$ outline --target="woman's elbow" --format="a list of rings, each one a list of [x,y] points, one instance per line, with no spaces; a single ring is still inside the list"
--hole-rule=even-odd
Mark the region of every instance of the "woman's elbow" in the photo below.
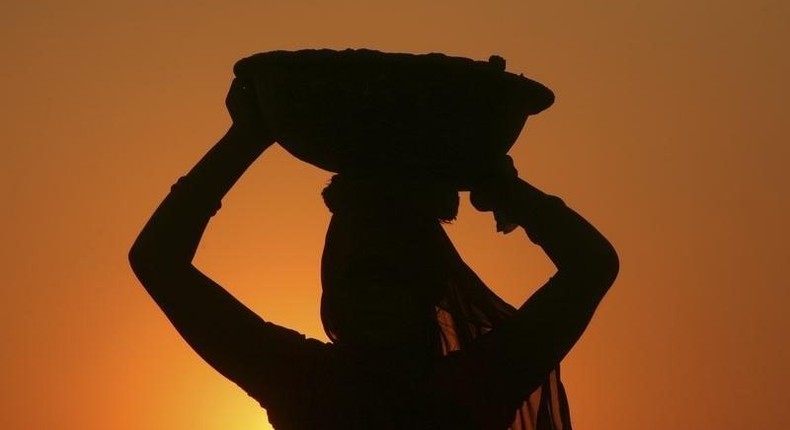
[[[128,254],[128,261],[133,272],[141,282],[145,283],[149,279],[157,272],[154,256],[145,248],[139,245],[139,242],[135,242]]]
[[[620,267],[619,257],[614,247],[607,241],[598,251],[593,259],[593,263],[590,268],[589,276],[599,285],[606,290],[614,283],[619,273]]]
[[[185,262],[180,261],[171,254],[166,252],[159,246],[138,239],[131,248],[128,254],[128,260],[132,270],[140,281],[145,284],[163,276],[167,276],[181,268],[191,267],[191,263],[187,261]]]
[[[605,274],[604,279],[610,287],[614,283],[619,273],[620,267],[620,262],[619,257],[614,247],[609,243],[606,251],[603,265]]]
[[[613,246],[607,241],[603,240],[594,247],[589,247],[585,253],[578,255],[578,259],[572,264],[568,264],[559,268],[561,273],[578,280],[578,282],[583,283],[589,289],[597,294],[605,294],[614,282],[618,275],[620,266],[618,255]]]
[[[128,260],[132,270],[136,273],[151,265],[152,261],[156,260],[156,250],[160,247],[156,246],[156,240],[151,240],[150,235],[146,235],[144,230],[137,236],[128,253]]]

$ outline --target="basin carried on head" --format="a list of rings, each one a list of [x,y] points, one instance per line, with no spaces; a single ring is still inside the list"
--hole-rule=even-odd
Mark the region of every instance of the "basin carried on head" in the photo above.
[[[503,156],[515,142],[528,117],[549,107],[555,98],[551,90],[539,83],[519,75],[506,72],[504,58],[493,57],[487,62],[436,54],[385,53],[371,50],[303,50],[260,53],[241,60],[233,67],[236,76],[254,82],[263,119],[279,143],[297,158],[331,172],[369,174],[411,171],[440,176],[448,180],[458,189],[465,189],[464,174],[477,163]]]

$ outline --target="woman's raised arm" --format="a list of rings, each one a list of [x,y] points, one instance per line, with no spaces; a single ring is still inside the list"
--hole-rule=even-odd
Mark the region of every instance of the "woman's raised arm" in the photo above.
[[[177,182],[146,224],[134,243],[129,254],[132,269],[148,292],[189,345],[206,361],[225,376],[239,384],[254,374],[254,369],[265,364],[265,351],[261,351],[260,341],[268,325],[225,290],[194,267],[192,263],[197,247],[210,218],[219,208],[221,199],[245,171],[273,141],[262,125],[255,108],[252,90],[237,80],[231,86],[226,102],[234,122],[226,134],[189,172]]]
[[[522,227],[533,242],[542,247],[557,268],[556,274],[521,306],[510,323],[492,332],[488,339],[483,341],[481,352],[495,354],[499,371],[509,374],[517,388],[528,393],[543,384],[546,378],[579,339],[590,321],[596,308],[614,281],[619,271],[619,259],[612,245],[602,234],[575,211],[567,207],[561,199],[546,194],[521,179],[514,178],[504,184],[497,185],[498,189],[484,189],[472,194],[473,202],[480,210],[493,210],[500,221],[507,220]]]

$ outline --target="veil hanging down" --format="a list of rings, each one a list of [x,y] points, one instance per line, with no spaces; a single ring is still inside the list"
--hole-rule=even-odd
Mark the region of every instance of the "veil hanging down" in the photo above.
[[[446,355],[469,348],[476,339],[508,321],[517,310],[490,290],[462,259],[441,224],[456,218],[458,207],[458,192],[436,181],[412,176],[408,178],[400,177],[381,180],[367,176],[361,178],[348,175],[336,175],[323,193],[325,202],[333,214],[322,261],[322,319],[328,335],[334,342],[338,338],[333,329],[338,312],[330,298],[336,289],[342,284],[336,281],[354,256],[367,252],[367,248],[381,243],[370,237],[382,234],[382,230],[398,230],[390,237],[409,249],[401,249],[393,253],[403,255],[416,246],[429,254],[428,261],[444,266],[441,272],[443,279],[433,291],[408,291],[418,300],[430,300],[436,308],[435,317],[440,346],[437,350],[437,354]],[[560,370],[558,365],[547,377],[541,386],[521,399],[521,405],[514,408],[510,430],[571,430],[568,402],[560,377]],[[400,264],[399,257],[393,257],[395,264]],[[409,225],[404,231],[402,226],[405,221]]]
[[[488,332],[506,321],[515,313],[515,309],[490,290],[462,259],[445,235],[448,253],[451,253],[456,262],[449,281],[449,286],[438,305],[437,316],[442,334],[444,353],[465,349],[478,337]],[[511,430],[571,430],[568,402],[563,385],[560,379],[560,366],[550,373],[542,386],[530,394],[516,411]]]

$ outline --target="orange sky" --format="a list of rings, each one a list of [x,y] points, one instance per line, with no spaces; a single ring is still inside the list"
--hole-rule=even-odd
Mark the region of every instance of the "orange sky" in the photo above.
[[[508,69],[535,78],[556,91],[556,105],[530,121],[512,153],[523,177],[566,200],[609,236],[621,255],[622,273],[583,338],[563,363],[575,428],[582,430],[790,428],[788,414],[790,375],[788,252],[788,125],[790,59],[787,53],[789,3],[777,0],[632,2],[419,1],[379,2],[347,1],[227,2],[75,1],[6,2],[0,9],[0,100],[2,269],[0,429],[268,429],[265,413],[242,392],[208,367],[185,345],[135,280],[125,260],[134,237],[171,184],[211,146],[229,123],[223,103],[235,60],[258,51],[315,47],[360,47],[418,53],[435,51],[481,59],[497,53],[508,59]],[[297,161],[275,146],[239,182],[208,229],[197,264],[268,320],[323,338],[318,317],[318,264],[328,216],[318,195],[329,174]],[[448,229],[464,257],[496,292],[518,305],[552,273],[548,260],[521,235],[498,236],[488,215],[476,214],[465,201],[458,221]]]

